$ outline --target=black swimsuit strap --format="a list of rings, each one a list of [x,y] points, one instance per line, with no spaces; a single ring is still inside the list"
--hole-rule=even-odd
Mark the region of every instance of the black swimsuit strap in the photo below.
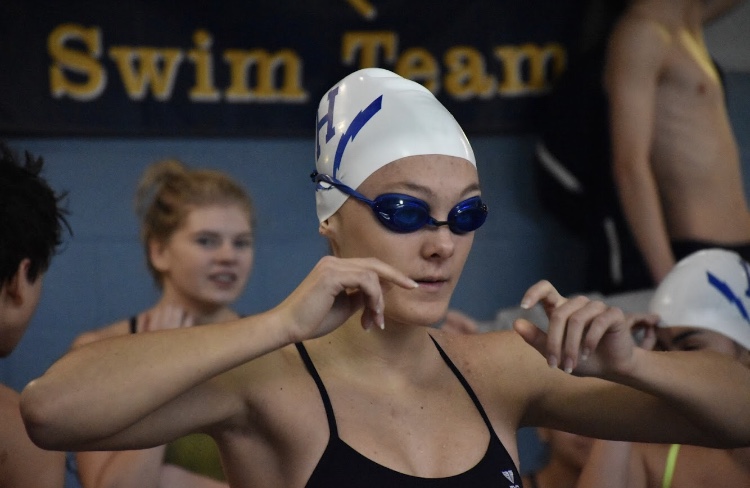
[[[329,428],[332,436],[338,436],[336,423],[332,405],[324,385],[306,349],[302,343],[294,343],[304,363],[306,368],[318,387],[324,406],[329,424]],[[489,430],[491,435],[495,435],[492,425],[485,411],[473,390],[455,365],[435,339],[430,334],[430,337],[444,361],[455,375],[471,399]]]
[[[323,383],[317,371],[314,366],[310,357],[303,344],[301,343],[294,343],[309,373],[313,378],[319,390],[325,409],[329,425],[330,435],[333,437],[337,437],[337,427],[331,402]]]
[[[130,333],[133,334],[137,333],[137,316],[131,316],[129,320],[129,323]]]
[[[488,416],[487,415],[478,398],[464,377],[436,340],[430,335],[430,337],[444,361],[449,367],[457,378],[475,405],[487,426],[491,435],[495,435],[494,430]]]

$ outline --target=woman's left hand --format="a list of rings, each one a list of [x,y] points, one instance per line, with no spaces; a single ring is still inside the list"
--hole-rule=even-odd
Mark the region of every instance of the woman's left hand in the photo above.
[[[567,299],[559,294],[552,284],[544,279],[530,287],[524,295],[521,304],[522,308],[529,308],[538,303],[543,307],[549,319],[549,326],[546,332],[524,319],[518,319],[514,324],[514,328],[523,338],[546,358],[549,365],[554,368],[558,367],[569,373],[574,371],[577,375],[605,377],[609,374],[623,373],[632,369],[637,345],[632,332],[635,327],[655,327],[658,321],[658,316],[653,314],[641,314],[625,315],[621,309],[610,306],[600,301],[593,301],[583,296]]]

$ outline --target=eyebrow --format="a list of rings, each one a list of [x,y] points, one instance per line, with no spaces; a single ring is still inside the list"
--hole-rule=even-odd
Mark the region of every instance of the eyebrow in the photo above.
[[[404,187],[405,190],[410,191],[408,190],[422,192],[426,194],[431,196],[435,196],[435,193],[432,188],[413,182],[403,182],[399,184]],[[480,186],[478,182],[474,182],[466,186],[460,194],[464,195],[471,192],[480,190]]]
[[[210,229],[200,229],[190,233],[190,235],[195,236],[205,235],[216,236],[220,236],[224,235],[223,232]],[[233,237],[252,237],[253,233],[250,231],[245,231],[235,234],[229,234]]]

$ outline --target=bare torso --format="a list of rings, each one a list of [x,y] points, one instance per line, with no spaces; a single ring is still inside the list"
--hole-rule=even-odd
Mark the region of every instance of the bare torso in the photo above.
[[[673,239],[695,239],[726,243],[750,242],[750,220],[743,187],[738,150],[725,106],[724,93],[720,78],[701,39],[685,29],[671,30],[664,28],[669,39],[669,46],[657,88],[651,163],[659,187],[669,234]]]

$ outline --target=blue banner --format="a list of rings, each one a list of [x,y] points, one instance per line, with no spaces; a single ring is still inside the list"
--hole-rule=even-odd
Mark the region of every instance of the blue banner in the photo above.
[[[454,2],[379,0],[241,1],[237,0],[168,2],[159,0],[99,1],[4,0],[0,5],[0,132],[5,135],[80,136],[311,136],[319,98],[338,80],[358,68],[380,66],[426,85],[450,109],[469,134],[490,134],[529,130],[550,87],[566,65],[581,19],[581,0],[468,0]]]

